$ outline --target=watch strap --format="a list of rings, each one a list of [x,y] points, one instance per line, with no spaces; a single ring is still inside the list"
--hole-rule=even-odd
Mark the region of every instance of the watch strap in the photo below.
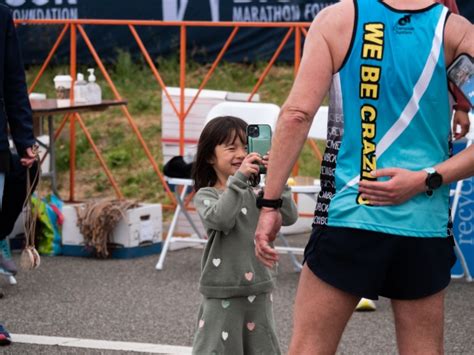
[[[283,202],[281,198],[279,199],[265,199],[262,197],[258,197],[256,201],[257,207],[257,208],[261,209],[263,207],[278,209],[282,207],[282,204]]]

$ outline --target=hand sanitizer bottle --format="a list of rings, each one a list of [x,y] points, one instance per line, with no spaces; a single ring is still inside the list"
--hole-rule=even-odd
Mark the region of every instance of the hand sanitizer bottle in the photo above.
[[[82,73],[78,73],[77,75],[77,79],[74,84],[74,101],[77,103],[86,103],[87,101],[87,83],[84,79],[84,75]]]
[[[88,79],[87,90],[88,102],[93,103],[100,103],[102,100],[102,95],[100,86],[96,83],[96,78],[94,74],[94,69],[90,68],[91,69],[88,69],[89,74]]]

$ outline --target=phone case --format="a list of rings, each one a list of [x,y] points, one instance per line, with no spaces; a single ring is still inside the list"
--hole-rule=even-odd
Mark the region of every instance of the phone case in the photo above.
[[[448,69],[448,77],[459,89],[470,103],[472,108],[474,105],[474,59],[466,54],[460,54],[455,60]]]
[[[256,152],[263,156],[267,154],[271,147],[271,127],[266,124],[257,124],[255,125],[249,125],[247,128],[247,139],[248,153]],[[264,166],[260,164],[260,173],[265,174],[266,170]],[[258,135],[255,135],[254,128],[255,126],[258,127]]]

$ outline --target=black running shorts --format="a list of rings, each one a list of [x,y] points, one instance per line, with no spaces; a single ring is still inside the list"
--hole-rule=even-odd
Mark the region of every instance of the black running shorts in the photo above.
[[[450,283],[450,271],[456,260],[454,252],[454,242],[452,237],[408,237],[358,229],[326,226],[319,226],[314,228],[309,241],[305,249],[304,258],[308,266],[317,277],[329,284],[341,290],[354,295],[371,299],[376,299],[381,296],[393,299],[407,300],[423,298],[443,290]]]

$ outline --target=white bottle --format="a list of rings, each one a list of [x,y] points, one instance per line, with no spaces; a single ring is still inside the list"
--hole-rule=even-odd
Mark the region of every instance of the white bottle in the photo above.
[[[74,101],[77,103],[86,103],[88,100],[87,95],[87,83],[84,79],[84,75],[82,73],[78,73],[77,75],[77,79],[74,84]]]
[[[94,69],[90,68],[92,69],[87,69],[89,73],[87,86],[87,92],[88,102],[91,103],[100,103],[102,100],[102,94],[100,86],[96,83],[96,78],[94,74]]]

